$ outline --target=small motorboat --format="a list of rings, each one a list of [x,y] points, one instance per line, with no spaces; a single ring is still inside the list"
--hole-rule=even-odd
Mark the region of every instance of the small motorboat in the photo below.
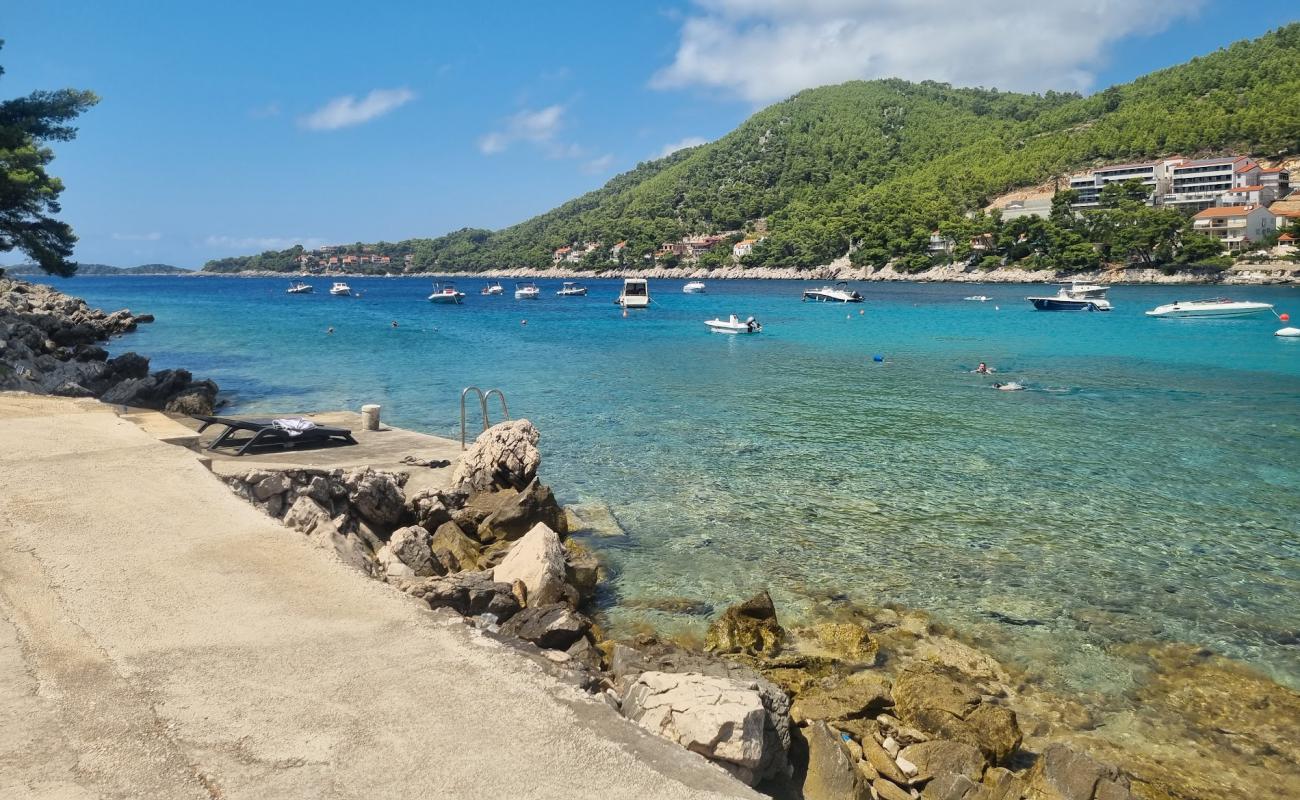
[[[762,325],[752,316],[743,321],[733,314],[726,320],[714,319],[705,321],[705,325],[713,332],[736,334],[752,334],[762,332]]]
[[[504,294],[504,289],[499,281],[491,281],[481,289],[480,294],[484,296],[498,296]]]
[[[515,285],[514,297],[517,299],[539,299],[541,293],[539,288],[532,282],[520,282]]]
[[[556,293],[557,296],[565,297],[576,296],[586,296],[588,292],[587,288],[580,284],[572,282],[564,282],[561,288]]]
[[[1262,302],[1236,301],[1226,298],[1203,299],[1205,300],[1179,301],[1159,306],[1146,312],[1146,316],[1160,318],[1205,318],[1249,316],[1273,311],[1274,305]]]
[[[706,293],[706,285],[700,281],[691,281],[683,286],[683,293]]]
[[[310,294],[314,292],[314,288],[313,285],[300,281],[292,282],[287,291],[288,294]]]
[[[1274,335],[1278,337],[1289,338],[1300,338],[1300,328],[1292,326],[1287,326],[1276,331]]]
[[[965,301],[969,301],[986,302],[992,299],[990,296],[982,295],[974,295],[963,298]]]
[[[458,291],[452,283],[435,283],[433,291],[428,298],[430,302],[438,304],[461,304],[465,296],[463,292]]]
[[[349,296],[353,293],[350,287],[346,282],[334,282],[329,291],[329,294],[335,296]]]
[[[639,278],[627,278],[624,282],[623,289],[614,302],[626,308],[647,308],[650,302],[647,279]]]
[[[826,286],[813,290],[805,290],[802,294],[802,299],[806,301],[811,300],[820,302],[856,303],[863,302],[863,298],[858,292],[849,289],[847,282],[841,281],[832,286]]]
[[[1110,311],[1113,307],[1106,297],[1107,287],[1075,282],[1071,282],[1060,289],[1056,295],[1027,297],[1037,311]]]

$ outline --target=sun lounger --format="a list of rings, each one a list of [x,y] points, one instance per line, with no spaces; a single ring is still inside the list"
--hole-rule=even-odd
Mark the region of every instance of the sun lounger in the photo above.
[[[208,445],[209,450],[225,447],[238,447],[235,456],[242,456],[254,447],[271,447],[276,446],[286,449],[305,445],[316,445],[329,443],[356,444],[350,430],[319,425],[296,433],[276,425],[273,419],[248,420],[195,414],[194,418],[202,422],[199,433],[211,425],[225,426],[225,430]],[[251,432],[252,436],[246,439],[235,439],[236,432]]]

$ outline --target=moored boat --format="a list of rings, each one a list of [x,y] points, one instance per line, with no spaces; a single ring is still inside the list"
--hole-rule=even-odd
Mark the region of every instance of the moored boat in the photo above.
[[[350,286],[344,282],[334,282],[329,291],[329,293],[334,296],[350,296],[352,293]]]
[[[287,294],[309,294],[314,292],[314,286],[310,284],[300,281],[296,281],[291,284],[287,290]]]
[[[863,297],[856,291],[849,289],[847,282],[840,281],[832,286],[824,286],[818,289],[805,290],[802,294],[802,299],[805,301],[851,303],[863,302]]]
[[[1067,285],[1063,285],[1056,295],[1044,296],[1032,296],[1025,298],[1032,303],[1036,310],[1045,311],[1110,311],[1113,307],[1106,297],[1107,287],[1077,282],[1072,282]]]
[[[1203,300],[1179,301],[1159,306],[1146,312],[1146,316],[1160,318],[1216,318],[1249,316],[1273,311],[1274,305],[1261,302],[1237,301],[1226,298],[1212,298]]]
[[[557,290],[556,295],[564,297],[573,296],[585,296],[588,292],[587,288],[583,285],[573,282],[563,282],[561,289]]]
[[[691,281],[683,286],[683,293],[706,293],[706,285],[700,281]]]
[[[623,288],[615,303],[626,308],[647,308],[650,302],[648,283],[644,278],[627,278],[624,282]]]
[[[736,334],[754,334],[762,331],[762,326],[752,315],[745,320],[741,320],[733,313],[727,320],[717,319],[707,320],[704,324],[713,332]]]
[[[504,294],[504,289],[499,281],[491,281],[481,289],[480,294],[484,296],[498,296]]]
[[[514,297],[517,299],[538,299],[540,296],[540,290],[532,281],[527,282],[518,282],[515,286]]]
[[[458,291],[452,283],[435,283],[433,291],[428,298],[430,302],[438,304],[460,304],[465,296],[463,292]]]
[[[972,301],[985,302],[993,299],[989,296],[983,295],[973,295],[962,298],[967,301]]]

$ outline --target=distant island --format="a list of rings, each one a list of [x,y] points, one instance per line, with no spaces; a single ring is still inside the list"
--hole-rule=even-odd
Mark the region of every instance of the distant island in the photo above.
[[[609,273],[632,270],[782,270],[811,273],[839,263],[862,273],[884,272],[937,278],[953,270],[1075,273],[1133,268],[1166,272],[1219,271],[1252,259],[1294,263],[1300,193],[1288,201],[1290,171],[1300,155],[1300,22],[1085,97],[1072,93],[1027,94],[893,79],[857,81],[806,90],[760,111],[718,140],[640,164],[607,184],[539,216],[500,230],[467,228],[434,238],[291,249],[208,261],[204,273],[412,274],[539,270]]]
[[[166,275],[181,275],[192,274],[194,270],[189,270],[166,264],[146,264],[130,267],[118,267],[104,264],[88,263],[78,263],[76,275],[85,276],[117,276]],[[1,268],[5,274],[16,276],[36,276],[49,277],[36,263],[26,263]]]

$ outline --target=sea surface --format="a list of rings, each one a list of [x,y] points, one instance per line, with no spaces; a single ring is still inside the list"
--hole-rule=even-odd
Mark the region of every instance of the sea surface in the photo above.
[[[1123,693],[1135,672],[1114,645],[1144,639],[1192,643],[1243,660],[1288,686],[1300,688],[1300,343],[1277,338],[1275,316],[1215,321],[1155,320],[1141,312],[1167,301],[1228,294],[1300,315],[1300,289],[1270,287],[1116,287],[1112,313],[1036,313],[1024,299],[1044,286],[860,283],[867,302],[856,307],[799,302],[805,281],[717,281],[702,295],[684,295],[681,281],[652,281],[653,307],[625,315],[613,302],[619,283],[593,279],[586,298],[557,298],[558,281],[542,281],[539,301],[479,297],[480,280],[458,282],[468,296],[463,306],[432,306],[424,279],[350,279],[360,298],[333,298],[319,279],[315,295],[289,296],[277,279],[84,277],[54,283],[100,307],[152,313],[158,320],[112,345],[218,381],[237,414],[381,406],[390,423],[458,438],[460,389],[501,387],[513,416],[530,418],[542,430],[543,473],[563,501],[604,522],[605,534],[589,538],[612,568],[604,603],[612,626],[700,630],[708,618],[655,609],[678,597],[722,607],[766,585],[789,623],[839,599],[920,607],[1064,689]],[[760,319],[761,336],[710,334],[702,321],[728,312]],[[996,392],[993,380],[1020,381],[1027,391]],[[998,369],[992,378],[970,373],[980,360]]]

